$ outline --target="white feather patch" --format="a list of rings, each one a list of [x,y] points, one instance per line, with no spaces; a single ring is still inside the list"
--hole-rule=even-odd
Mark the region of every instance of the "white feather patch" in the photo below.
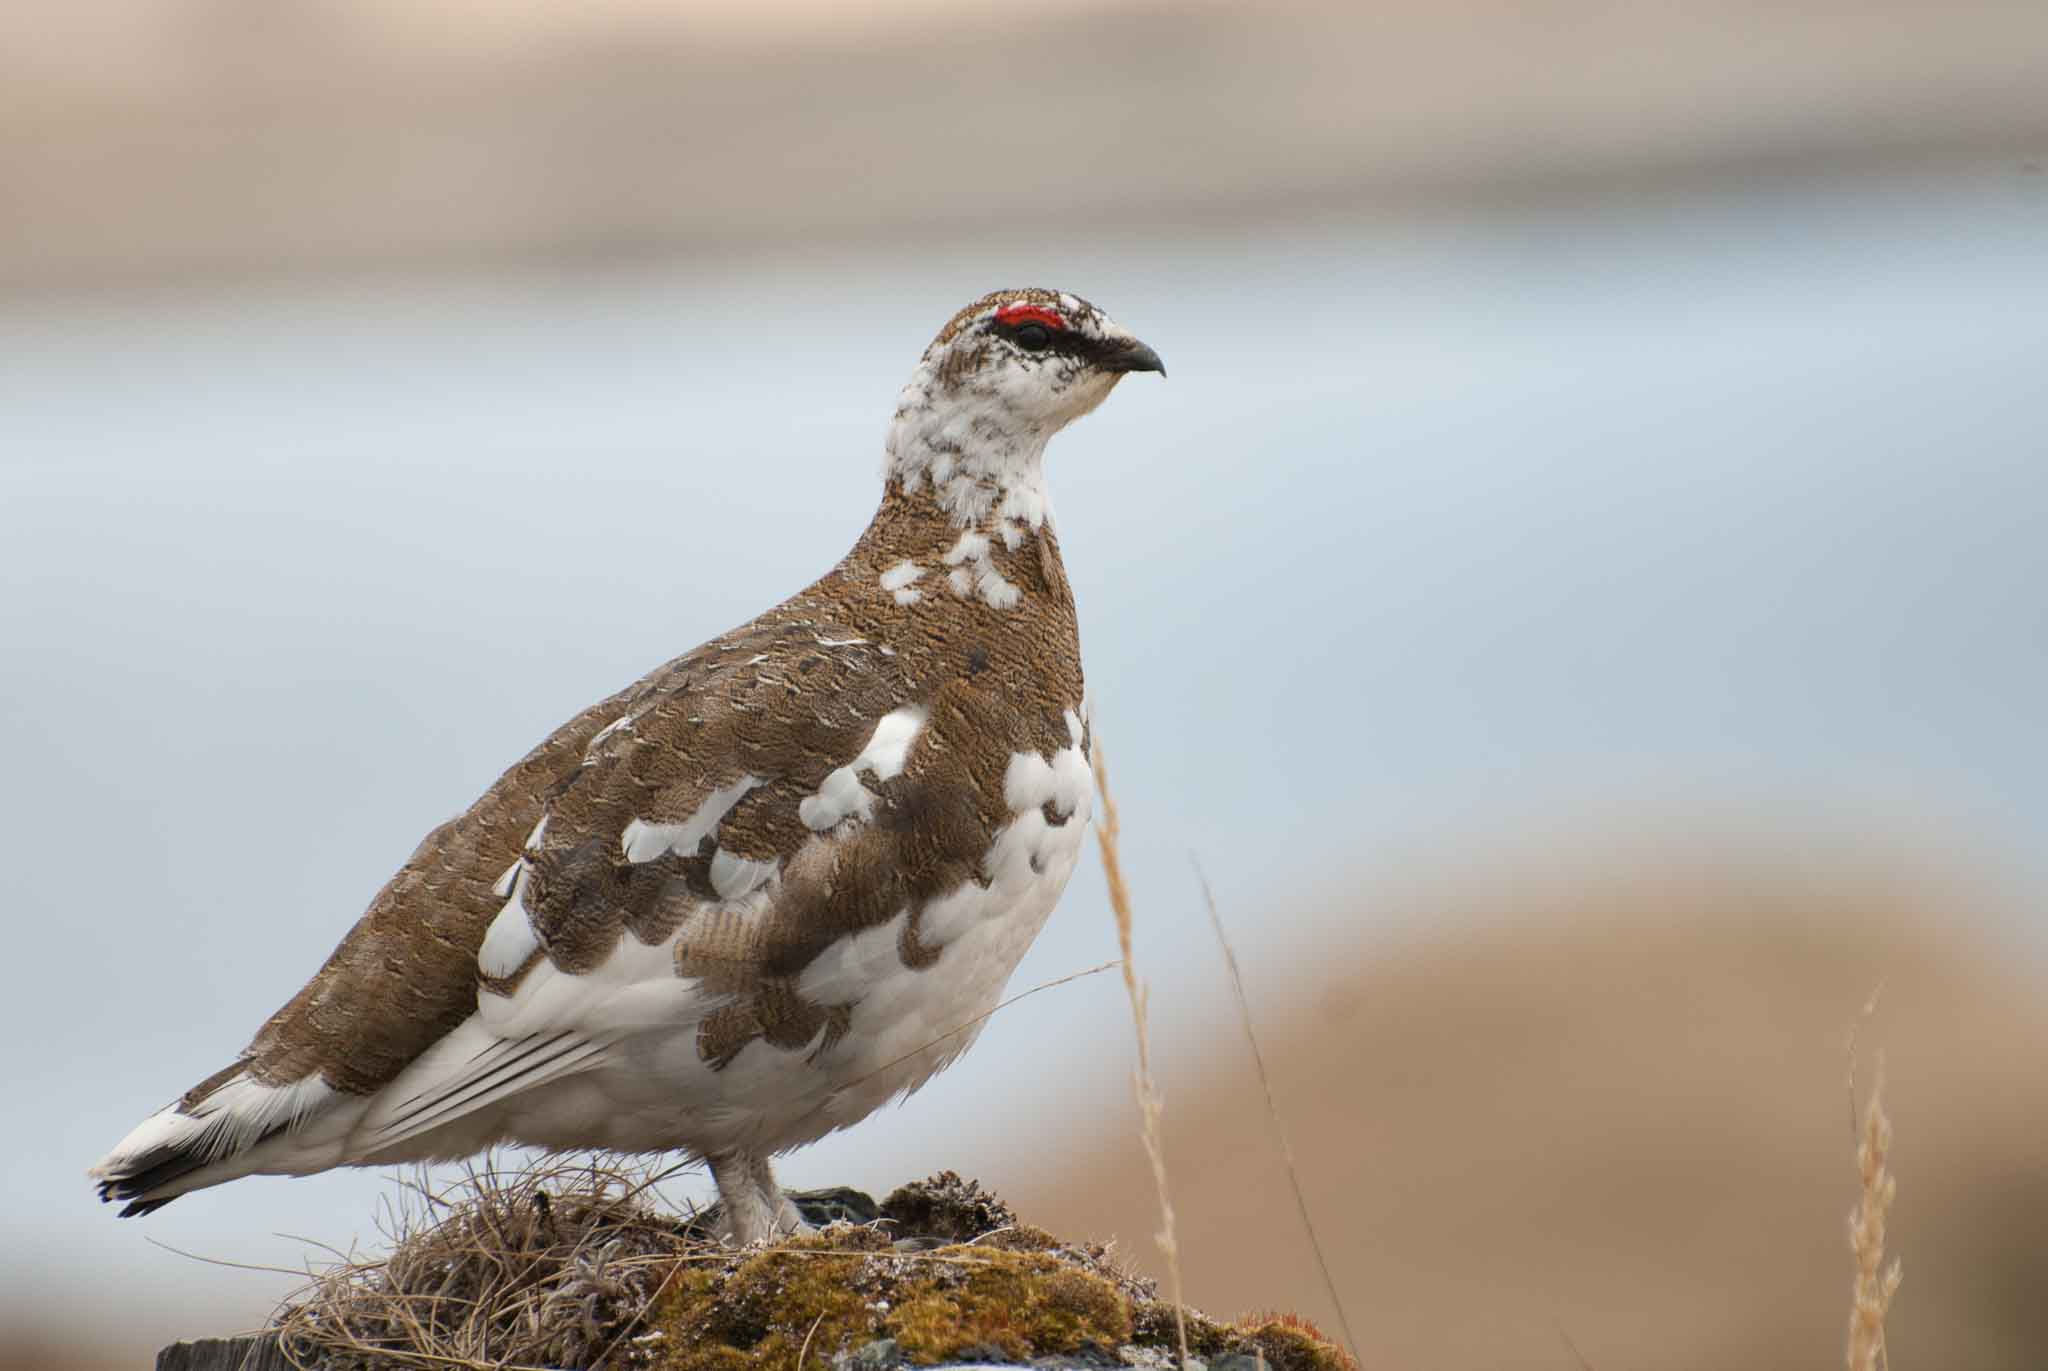
[[[919,566],[913,560],[905,559],[881,574],[879,579],[881,588],[885,590],[896,591],[912,584],[926,574],[925,569]]]
[[[926,569],[906,558],[883,573],[879,579],[881,588],[891,593],[897,604],[906,605],[917,602],[922,596],[922,592],[914,587],[914,583],[926,574]]]
[[[990,547],[989,539],[982,533],[971,530],[962,534],[953,546],[942,557],[943,564],[950,567],[972,560],[981,560],[987,557]]]
[[[528,868],[523,860],[513,867],[511,887],[506,902],[489,926],[478,955],[478,966],[484,975],[496,979],[511,977],[539,946],[523,897],[529,878]]]
[[[622,854],[629,863],[638,864],[653,861],[672,850],[686,857],[695,856],[704,837],[714,833],[724,818],[745,794],[764,783],[760,777],[745,774],[730,785],[712,792],[689,817],[678,823],[658,823],[636,818],[627,825],[621,837]]]
[[[910,749],[928,717],[921,707],[908,706],[891,711],[881,719],[860,754],[852,761],[828,774],[815,794],[799,802],[799,818],[814,831],[826,831],[851,816],[865,820],[872,817],[874,797],[860,782],[860,773],[869,772],[883,782],[900,774],[905,769]]]
[[[978,594],[982,600],[997,609],[1011,609],[1021,598],[1021,592],[1015,584],[1008,581],[994,563],[990,538],[981,532],[970,530],[963,533],[941,561],[952,569],[948,574],[948,582],[957,597],[968,598]],[[1007,520],[1002,528],[1005,546],[1016,547],[1022,540],[1022,526]]]

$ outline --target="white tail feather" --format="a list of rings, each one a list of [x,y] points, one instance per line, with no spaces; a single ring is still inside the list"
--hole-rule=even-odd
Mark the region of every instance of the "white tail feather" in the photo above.
[[[330,1116],[338,1095],[317,1076],[282,1086],[265,1085],[246,1076],[234,1077],[187,1110],[174,1103],[147,1117],[88,1173],[100,1183],[102,1198],[139,1201],[145,1208],[173,1197],[260,1170],[310,1172],[335,1164],[339,1135]]]

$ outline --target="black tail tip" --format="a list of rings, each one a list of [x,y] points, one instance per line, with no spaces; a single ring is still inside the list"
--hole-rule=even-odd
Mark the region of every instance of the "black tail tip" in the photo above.
[[[176,1196],[151,1199],[136,1199],[129,1202],[119,1213],[120,1218],[137,1218],[146,1216],[171,1203]]]
[[[138,1183],[136,1177],[116,1177],[98,1181],[98,1195],[102,1203],[127,1202],[119,1212],[121,1218],[143,1217],[171,1203],[177,1196],[146,1198],[143,1194],[146,1187]]]

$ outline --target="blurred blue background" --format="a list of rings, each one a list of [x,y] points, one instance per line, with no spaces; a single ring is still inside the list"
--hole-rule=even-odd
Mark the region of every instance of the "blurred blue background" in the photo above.
[[[142,1114],[225,1061],[309,972],[422,834],[577,708],[804,584],[852,542],[876,500],[881,430],[917,352],[957,305],[995,286],[1042,283],[1085,294],[1161,350],[1173,379],[1127,385],[1049,458],[1101,734],[1111,757],[1169,1087],[1199,1096],[1237,1045],[1187,860],[1199,853],[1267,1010],[1301,1015],[1432,940],[1514,939],[1531,901],[1567,923],[1610,869],[1769,872],[1769,897],[1694,900],[1707,926],[1802,915],[1854,942],[1864,898],[1887,905],[1871,976],[1798,1009],[1845,1026],[1877,976],[1912,982],[1928,931],[1969,948],[2017,1016],[1954,1046],[1938,996],[1896,1032],[2037,1079],[2048,942],[2039,902],[2048,834],[2048,422],[2039,393],[2048,346],[2048,115],[2002,64],[2039,15],[1984,6],[1914,59],[1915,9],[1871,19],[1865,63],[1767,82],[1732,35],[1840,38],[1732,5],[1675,7],[1669,33],[1591,6],[1576,37],[1528,34],[1504,9],[1356,22],[1319,10],[1249,26],[1244,12],[1072,4],[1022,22],[905,6],[868,29],[807,11],[672,34],[679,71],[745,53],[757,82],[788,91],[848,63],[846,120],[815,94],[733,137],[772,163],[732,182],[635,171],[705,156],[702,123],[670,124],[658,58],[632,40],[666,21],[627,4],[567,36],[535,11],[388,30],[308,7],[273,37],[164,0],[156,20],[246,79],[238,103],[131,62],[44,64],[2,152],[41,195],[0,251],[0,750],[16,987],[6,1000],[7,1339],[35,1364],[136,1365],[159,1343],[254,1322],[291,1281],[186,1261],[149,1243],[285,1268],[370,1230],[383,1176],[248,1181],[124,1225],[94,1206],[82,1170]],[[948,1165],[1058,1208],[1097,1153],[1141,1175],[1124,1114],[1128,1012],[1106,976],[1000,1014],[967,1062],[905,1106],[789,1159],[788,1180],[876,1189]],[[1780,1314],[1730,1295],[1704,1301],[1684,1347],[1619,1331],[1606,1276],[1569,1326],[1598,1364],[1689,1365],[1679,1353],[1786,1351]],[[1463,1328],[1384,1310],[1366,1359],[1503,1359],[1556,1337],[1541,1313]],[[1492,79],[1400,121],[1306,54],[1339,37],[1364,70],[1413,52]],[[1115,955],[1092,862],[1016,978],[1019,989]],[[437,101],[364,114],[420,134],[382,146],[334,107],[348,62]],[[1825,1128],[1841,1129],[1839,1042],[1788,1045]],[[1320,1299],[1219,1263],[1194,1293],[1224,1308]],[[1177,1135],[1201,1211],[1251,1232],[1195,1129]],[[1332,1219],[1397,1174],[1338,1159],[1319,1178]],[[850,118],[870,131],[865,199],[820,170]],[[1965,1242],[1950,1264],[1957,1288],[2045,1275],[2036,1236],[1990,1278]],[[552,147],[515,138],[553,61],[568,71]],[[1253,34],[1233,87],[1266,124],[1217,115],[1214,49]],[[1105,121],[1071,129],[1013,86],[1019,66]],[[1624,59],[1685,51],[1673,94],[1643,94]],[[2020,1156],[2038,1148],[2041,1107],[1986,1099]],[[2025,1315],[1932,1301],[1941,1338]],[[508,209],[506,158],[545,169],[549,195]],[[1799,1315],[1838,1329],[1846,1253]],[[316,61],[306,25],[362,23],[354,49]],[[65,137],[106,160],[74,185],[49,170]],[[1953,1364],[2021,1365],[1994,1328]],[[196,177],[174,189],[123,169],[184,159]],[[938,101],[915,126],[883,76]],[[1150,1263],[1148,1219],[1120,1220],[1128,1254]],[[462,151],[437,192],[425,145]],[[1216,126],[1209,161],[1172,129]],[[1622,898],[1620,927],[1671,911]],[[1033,60],[1068,47],[1092,54],[1066,71]]]

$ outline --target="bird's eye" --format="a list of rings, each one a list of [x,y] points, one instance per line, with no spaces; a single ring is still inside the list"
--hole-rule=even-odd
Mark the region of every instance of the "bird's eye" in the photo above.
[[[1042,351],[1050,346],[1052,339],[1051,331],[1042,324],[1028,323],[1015,330],[1015,338],[1019,345],[1028,351],[1037,352]]]

